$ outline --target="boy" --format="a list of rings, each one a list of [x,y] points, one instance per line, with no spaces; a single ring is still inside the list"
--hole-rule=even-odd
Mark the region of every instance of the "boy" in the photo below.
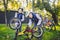
[[[28,14],[29,20],[28,26],[30,27],[32,23],[34,23],[34,27],[39,26],[41,25],[42,19],[40,15],[32,12],[31,12]]]
[[[26,17],[30,18],[29,19],[28,28],[27,26],[26,30],[18,34],[20,35],[25,33],[26,32],[31,32],[34,31],[30,29],[30,28],[32,24],[33,23],[34,23],[34,27],[39,26],[41,27],[42,20],[41,16],[35,13],[31,12],[29,13],[27,13]]]
[[[22,22],[24,21],[24,17],[23,8],[19,8],[18,11],[18,13],[15,13],[15,17],[19,18],[21,21],[21,28],[20,26],[19,30],[21,33]]]

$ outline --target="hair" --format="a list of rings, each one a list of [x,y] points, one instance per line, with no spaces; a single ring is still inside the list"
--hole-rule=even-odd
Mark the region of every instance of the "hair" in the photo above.
[[[32,13],[34,12],[30,12],[30,14]]]
[[[17,10],[21,9],[23,12],[23,8],[20,8]]]

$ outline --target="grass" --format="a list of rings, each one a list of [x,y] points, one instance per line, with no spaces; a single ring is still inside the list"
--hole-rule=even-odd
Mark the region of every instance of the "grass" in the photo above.
[[[8,27],[4,24],[0,24],[0,40],[13,40],[13,39],[15,35],[15,30],[13,30]],[[53,30],[49,32],[47,31],[45,31],[42,37],[42,40],[60,40],[60,26],[56,26],[56,31],[53,31]],[[22,35],[23,36],[18,36],[18,40],[23,40],[28,37],[25,37],[27,36]],[[22,30],[24,30],[26,28],[26,24],[23,24],[22,28],[23,26]],[[34,38],[33,40],[38,40]]]

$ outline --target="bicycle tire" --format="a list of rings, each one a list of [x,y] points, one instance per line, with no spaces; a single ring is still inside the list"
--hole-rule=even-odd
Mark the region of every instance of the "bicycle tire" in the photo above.
[[[38,38],[42,37],[43,33],[43,31],[42,27],[37,27],[41,30],[38,31],[40,32],[39,35],[34,35],[36,31],[34,33],[33,31],[33,36],[37,38]],[[33,27],[33,29],[34,29],[34,28]]]
[[[12,18],[9,23],[9,26],[11,29],[16,30],[16,29],[19,29],[21,27],[21,22],[20,19],[17,18]],[[12,24],[13,21],[18,21],[19,22],[19,25],[18,26],[15,25],[15,23],[14,24]],[[15,26],[12,25],[15,25]],[[15,26],[17,26],[15,27]]]

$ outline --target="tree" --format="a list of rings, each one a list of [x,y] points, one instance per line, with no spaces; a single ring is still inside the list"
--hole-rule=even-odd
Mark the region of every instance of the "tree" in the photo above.
[[[57,15],[58,17],[58,11],[57,13],[58,8],[57,5],[56,5],[58,0],[42,0],[42,2],[41,4],[41,0],[37,0],[36,6],[34,7],[38,7],[41,11],[44,7],[46,10],[46,11],[50,12],[55,23],[56,24],[58,24],[58,20],[56,19],[58,19]]]
[[[58,17],[57,17],[57,7],[55,7],[55,2],[56,2],[56,0],[47,0],[47,2],[44,2],[44,0],[42,0],[42,3],[43,3],[45,9],[51,13],[53,20],[54,20],[55,24],[58,24],[58,20],[57,21]],[[52,2],[50,3],[50,2]],[[52,4],[51,4],[52,3]]]
[[[5,22],[7,25],[7,16],[6,18],[7,8],[8,0],[3,0],[5,11]]]

